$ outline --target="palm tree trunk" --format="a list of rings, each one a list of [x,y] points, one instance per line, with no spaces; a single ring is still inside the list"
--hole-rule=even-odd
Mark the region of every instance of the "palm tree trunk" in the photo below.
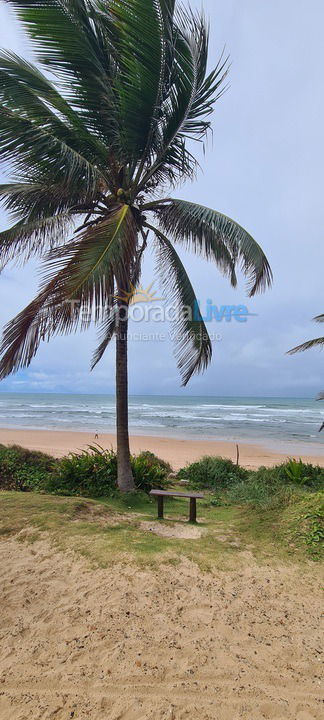
[[[117,440],[117,454],[118,486],[121,492],[130,492],[135,490],[135,486],[130,461],[130,455],[128,425],[128,378],[127,355],[128,303],[118,302],[118,316],[116,336],[116,418]]]

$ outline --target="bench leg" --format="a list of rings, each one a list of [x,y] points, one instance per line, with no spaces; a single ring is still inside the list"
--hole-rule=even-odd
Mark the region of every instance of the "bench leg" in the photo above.
[[[163,496],[159,496],[157,497],[158,513],[158,517],[159,519],[163,519],[163,503],[164,499]]]
[[[192,522],[196,522],[196,498],[190,498],[190,502],[189,521]]]

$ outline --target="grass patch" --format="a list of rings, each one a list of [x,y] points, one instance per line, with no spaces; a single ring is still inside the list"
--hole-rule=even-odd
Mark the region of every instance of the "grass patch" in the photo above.
[[[218,524],[222,525],[232,522],[238,511],[233,508],[220,508],[216,510],[206,502],[200,511],[205,520],[198,525],[207,533],[200,538],[193,540],[161,537],[140,528],[140,523],[144,520],[156,519],[155,503],[142,494],[138,497],[133,495],[120,498],[94,500],[53,496],[12,492],[1,492],[0,496],[1,516],[1,533],[4,538],[15,534],[22,540],[32,537],[32,532],[37,540],[44,532],[58,548],[65,550],[74,550],[98,565],[107,566],[126,557],[141,563],[157,563],[163,561],[176,563],[182,555],[197,562],[203,567],[210,567],[227,554],[232,554],[234,549],[230,542],[220,542],[214,532]],[[171,499],[166,504],[166,520],[162,521],[165,525],[173,525],[175,521],[187,524],[188,502],[182,499]],[[33,529],[25,535],[26,528]]]
[[[144,493],[95,500],[83,498],[51,496],[33,493],[0,492],[1,515],[0,538],[4,539],[15,535],[20,542],[34,542],[46,536],[59,550],[71,550],[85,557],[92,565],[104,567],[127,560],[143,566],[152,565],[157,568],[162,561],[176,565],[183,556],[195,562],[205,571],[216,567],[224,569],[239,565],[245,561],[242,552],[248,550],[259,558],[291,556],[301,560],[309,554],[304,552],[306,536],[309,537],[311,522],[305,517],[310,510],[316,511],[302,500],[300,509],[295,512],[290,508],[283,521],[278,518],[278,513],[271,511],[261,514],[244,507],[210,505],[210,497],[198,504],[198,528],[203,532],[198,539],[161,537],[142,528],[143,521],[156,521],[156,504]],[[166,519],[161,523],[166,527],[187,527],[188,501],[181,498],[168,498],[165,504]],[[303,526],[299,525],[299,514],[303,514]],[[316,557],[319,557],[318,545],[316,541]]]
[[[282,523],[284,531],[284,535],[290,547],[302,549],[306,548],[306,552],[312,559],[319,560],[323,557],[324,531],[324,493],[316,493],[310,496],[302,498],[298,503],[293,506],[288,507],[283,514]]]

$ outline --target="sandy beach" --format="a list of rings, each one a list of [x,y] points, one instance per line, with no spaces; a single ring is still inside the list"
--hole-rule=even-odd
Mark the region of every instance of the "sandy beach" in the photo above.
[[[142,569],[128,563],[104,569],[92,569],[73,553],[55,552],[46,539],[30,544],[10,538],[0,543],[1,589],[2,612],[0,620],[1,652],[0,720],[87,720],[216,720],[319,720],[321,715],[320,644],[320,577],[317,567],[304,569],[256,562],[249,551],[238,552],[234,569],[204,574],[195,563],[182,558],[176,568],[168,564]]]
[[[0,443],[7,444],[14,444],[52,454],[57,457],[61,457],[72,451],[78,451],[85,448],[90,444],[98,443],[102,448],[116,447],[116,439],[114,434],[102,434],[96,439],[93,433],[88,432],[17,429],[0,429]],[[132,435],[131,440],[131,451],[137,453],[143,450],[150,450],[169,462],[176,471],[188,463],[194,461],[207,454],[217,455],[236,460],[236,447],[235,443],[220,441],[174,438],[142,435],[138,436]],[[241,465],[247,468],[254,469],[262,465],[272,466],[296,454],[291,452],[286,454],[272,451],[261,445],[254,444],[240,443],[239,448]],[[324,466],[324,454],[305,454],[301,451],[295,457],[301,457],[304,461]]]

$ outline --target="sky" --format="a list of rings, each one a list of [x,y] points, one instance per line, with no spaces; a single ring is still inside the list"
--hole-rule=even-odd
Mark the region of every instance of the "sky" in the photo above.
[[[215,64],[224,46],[231,57],[230,88],[216,105],[213,121],[213,135],[200,159],[202,168],[195,183],[187,183],[172,194],[211,207],[231,216],[247,229],[262,246],[270,261],[274,276],[273,289],[251,299],[247,297],[244,279],[240,278],[239,287],[233,290],[212,264],[187,253],[180,252],[203,310],[208,298],[216,305],[246,305],[251,314],[246,323],[224,321],[209,323],[209,329],[218,339],[213,341],[213,362],[204,374],[193,377],[186,388],[182,388],[169,336],[171,329],[167,323],[131,323],[130,332],[142,333],[142,340],[134,339],[129,342],[129,390],[131,394],[163,394],[231,396],[280,396],[313,397],[324,388],[324,356],[318,349],[293,356],[286,356],[287,350],[309,338],[321,335],[321,326],[311,321],[314,316],[324,312],[323,284],[324,242],[323,169],[324,165],[323,132],[324,101],[322,71],[324,64],[323,28],[324,9],[322,0],[205,0],[190,4],[203,8],[210,21],[210,64]],[[87,333],[57,338],[42,346],[29,368],[1,382],[0,391],[114,393],[115,376],[113,344],[93,373],[88,370],[96,339],[95,329],[91,328]],[[0,277],[0,327],[9,321],[37,292],[38,270],[34,263],[23,268],[7,267]],[[27,41],[4,1],[0,0],[0,47],[9,48],[26,57],[32,57]],[[142,284],[146,287],[154,280],[153,290],[160,296],[163,291],[156,278],[153,257],[148,252],[143,271]],[[145,340],[151,333],[165,334],[165,340]],[[0,228],[5,229],[10,221],[0,211]]]

